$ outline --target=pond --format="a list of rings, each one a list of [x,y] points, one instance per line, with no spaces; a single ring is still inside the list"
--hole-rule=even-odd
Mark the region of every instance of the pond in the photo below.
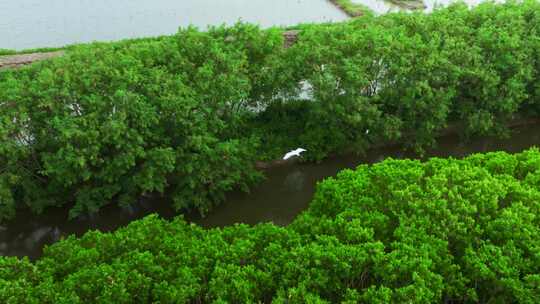
[[[220,205],[205,218],[188,214],[187,219],[205,227],[220,227],[237,223],[254,224],[264,222],[272,222],[279,225],[287,225],[301,212],[307,208],[312,198],[317,182],[346,168],[353,168],[361,164],[378,162],[388,157],[399,158],[418,158],[414,153],[406,152],[398,146],[370,150],[364,157],[345,156],[328,159],[319,164],[301,163],[272,168],[266,171],[267,179],[248,193],[231,193],[224,204]],[[116,206],[109,206],[101,210],[98,215],[91,218],[84,218],[71,221],[67,220],[67,208],[52,209],[42,216],[21,213],[15,221],[5,227],[0,227],[0,255],[40,257],[44,245],[49,244],[64,236],[72,234],[80,235],[89,230],[96,229],[103,231],[110,231],[126,225],[131,221],[152,213],[156,213],[165,218],[169,219],[175,216],[170,203],[162,199],[144,198],[128,209],[122,209]],[[518,152],[533,146],[540,146],[540,124],[513,129],[512,137],[505,139],[481,138],[463,144],[457,136],[449,136],[441,138],[436,149],[429,150],[426,156],[452,157],[460,157],[476,152],[499,151]]]
[[[108,41],[129,38],[174,34],[179,27],[185,27],[191,24],[205,29],[208,25],[232,24],[240,20],[261,25],[262,27],[295,25],[299,23],[341,21],[347,19],[347,15],[326,0],[154,0],[1,0],[0,4],[0,48],[18,50],[45,47],[59,47],[69,44],[97,41]]]
[[[0,49],[11,49],[18,50],[49,47],[60,47],[71,44],[98,41],[113,41],[130,38],[150,37],[175,33],[179,27],[185,27],[191,25],[204,29],[211,25],[232,24],[241,21],[258,24],[263,27],[295,25],[301,23],[344,21],[349,17],[328,0],[141,0],[14,0],[1,0],[0,5]],[[384,0],[352,0],[353,2],[362,4],[379,14],[402,10],[399,6]],[[431,12],[436,6],[447,6],[455,0],[424,0],[427,12]],[[465,0],[471,6],[478,4],[484,0]]]

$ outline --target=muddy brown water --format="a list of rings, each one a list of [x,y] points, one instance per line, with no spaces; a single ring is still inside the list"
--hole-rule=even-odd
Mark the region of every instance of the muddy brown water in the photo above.
[[[399,146],[371,150],[364,157],[346,156],[328,159],[319,164],[307,163],[299,163],[271,168],[266,171],[266,180],[252,189],[251,193],[231,193],[224,204],[217,207],[205,218],[188,214],[187,219],[204,227],[221,227],[238,223],[255,224],[263,222],[272,222],[278,225],[287,225],[301,212],[306,209],[313,196],[317,182],[327,177],[334,176],[342,169],[355,167],[361,164],[374,163],[389,157],[398,158],[419,158],[414,153],[405,151]],[[67,208],[51,209],[42,216],[36,216],[29,213],[21,213],[12,223],[0,228],[0,254],[8,256],[27,256],[34,258],[40,257],[44,246],[52,243],[62,237],[73,234],[80,235],[89,230],[111,231],[126,225],[132,221],[157,212],[162,218],[171,219],[176,215],[169,202],[161,199],[142,199],[130,208],[123,208],[113,205],[104,208],[95,216],[71,220],[67,220]],[[533,146],[540,146],[540,123],[513,129],[511,136],[506,139],[480,138],[464,143],[456,136],[447,136],[440,139],[437,147],[428,151],[425,157],[460,157],[478,152],[499,151],[518,152]]]

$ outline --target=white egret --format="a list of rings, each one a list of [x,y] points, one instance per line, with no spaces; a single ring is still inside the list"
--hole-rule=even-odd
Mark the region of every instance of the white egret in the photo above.
[[[308,151],[302,148],[296,148],[298,149],[289,152],[284,155],[283,160],[286,160],[294,156],[300,156],[301,153],[306,151]]]

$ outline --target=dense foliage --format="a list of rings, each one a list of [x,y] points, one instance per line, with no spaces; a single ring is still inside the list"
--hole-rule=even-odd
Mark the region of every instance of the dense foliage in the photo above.
[[[307,159],[320,159],[331,153],[344,150],[363,152],[374,143],[401,140],[419,150],[434,143],[437,134],[451,122],[463,122],[463,134],[504,134],[504,125],[518,115],[537,115],[540,107],[540,5],[537,1],[499,5],[487,3],[470,10],[464,5],[455,5],[429,15],[401,13],[378,16],[366,16],[345,23],[301,26],[298,42],[290,48],[283,48],[282,29],[263,30],[247,24],[214,28],[205,33],[189,27],[170,37],[71,47],[67,56],[18,70],[0,72],[0,220],[13,217],[16,208],[26,206],[40,213],[45,207],[72,203],[71,216],[94,212],[112,201],[128,204],[142,194],[153,192],[166,193],[173,198],[177,209],[194,208],[205,214],[231,188],[246,188],[260,176],[253,166],[256,160],[275,159],[288,149],[302,146],[308,149]]]
[[[434,158],[424,163],[413,160],[388,160],[371,166],[363,165],[354,170],[346,170],[320,184],[311,207],[286,228],[264,223],[253,227],[245,225],[206,230],[179,218],[169,222],[150,216],[112,233],[89,232],[79,239],[72,237],[46,248],[44,256],[36,262],[14,258],[0,258],[0,303],[11,303],[276,303],[537,303],[540,292],[540,153],[537,148],[513,155],[500,152],[474,155],[463,160]]]
[[[114,198],[125,204],[144,193],[169,190],[178,208],[193,207],[205,213],[212,203],[220,200],[225,192],[235,187],[247,187],[258,175],[253,166],[256,156],[257,138],[247,136],[240,138],[229,135],[238,116],[239,104],[248,102],[251,87],[257,85],[257,61],[265,59],[266,53],[280,43],[280,34],[270,31],[263,33],[248,24],[229,29],[219,28],[208,34],[190,28],[167,40],[132,42],[83,46],[59,59],[30,68],[0,74],[0,95],[2,100],[0,161],[3,170],[0,176],[2,208],[1,217],[9,217],[17,203],[25,203],[38,212],[47,206],[76,201],[70,215],[75,216],[83,212],[94,212]],[[215,38],[230,35],[237,41],[228,42]]]

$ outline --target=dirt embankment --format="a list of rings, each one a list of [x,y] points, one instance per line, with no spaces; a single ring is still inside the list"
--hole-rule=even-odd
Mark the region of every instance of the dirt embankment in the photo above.
[[[30,64],[35,62],[57,57],[62,56],[66,51],[55,51],[53,52],[46,52],[38,53],[22,54],[12,55],[0,56],[0,70],[4,69],[21,67],[21,66]]]

